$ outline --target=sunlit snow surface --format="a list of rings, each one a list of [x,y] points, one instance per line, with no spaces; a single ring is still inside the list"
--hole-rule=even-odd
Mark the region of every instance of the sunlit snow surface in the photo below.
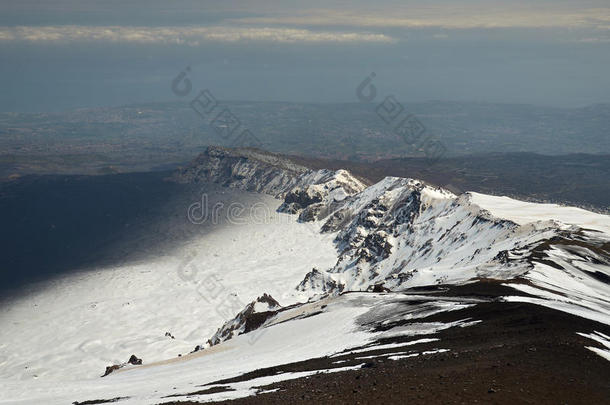
[[[221,223],[211,228],[207,235],[191,241],[175,251],[173,255],[148,262],[113,268],[102,268],[51,281],[35,292],[4,305],[0,313],[0,397],[5,400],[17,398],[38,386],[43,391],[56,384],[69,385],[70,380],[79,385],[84,379],[98,381],[106,366],[124,362],[134,353],[146,363],[175,357],[191,351],[246,304],[265,292],[270,294],[284,305],[294,303],[301,297],[289,294],[312,266],[329,267],[336,261],[336,252],[331,235],[320,235],[318,225],[298,225],[295,216],[275,212],[281,201],[261,194],[259,199],[269,206],[268,218],[247,218],[248,224]],[[168,331],[175,339],[164,335]]]
[[[394,294],[352,293],[307,304],[282,312],[262,329],[254,341],[249,334],[241,335],[211,348],[181,357],[120,370],[102,379],[96,376],[74,375],[72,380],[59,383],[43,379],[28,382],[5,380],[3,396],[14,400],[24,397],[24,403],[64,404],[79,400],[122,397],[129,397],[120,402],[127,404],[147,404],[161,402],[165,396],[202,390],[198,386],[220,380],[238,376],[248,371],[325,356],[329,356],[342,351],[374,344],[380,338],[392,336],[413,337],[413,341],[397,346],[397,353],[403,353],[404,348],[436,340],[416,338],[417,336],[433,334],[439,330],[468,324],[469,320],[441,323],[414,322],[412,328],[400,327],[377,333],[370,327],[384,320],[385,315],[392,313],[405,319],[415,320],[436,313],[467,307],[474,304],[477,300],[466,300],[462,302],[452,299],[433,301],[423,304],[418,303],[426,297]],[[237,397],[254,394],[253,387],[289,378],[296,378],[307,374],[297,373],[285,374],[228,385],[235,390],[206,396],[204,400]],[[57,377],[67,378],[65,371],[60,370]],[[321,372],[340,371],[333,369]]]
[[[390,294],[352,293],[308,303],[279,313],[265,324],[259,333],[240,335],[208,349],[187,355],[244,306],[226,304],[245,304],[268,292],[284,306],[304,301],[316,291],[298,292],[294,288],[313,267],[327,271],[337,265],[336,233],[319,233],[322,223],[296,223],[296,216],[273,212],[282,201],[260,195],[272,209],[267,221],[238,225],[221,223],[206,235],[180,246],[173,255],[148,262],[88,272],[53,281],[36,292],[4,306],[0,315],[0,403],[63,404],[87,400],[122,397],[121,404],[148,404],[170,401],[164,396],[199,391],[203,385],[258,369],[346,352],[361,353],[364,362],[370,350],[380,350],[379,339],[401,339],[387,356],[390,361],[445,351],[440,340],[436,350],[417,352],[417,343],[436,342],[435,333],[448,328],[475,325],[479,320],[465,319],[447,323],[417,321],[426,316],[471,307],[477,300]],[[610,301],[607,285],[584,276],[597,270],[607,275],[608,266],[587,262],[560,247],[551,247],[547,252],[563,271],[540,262],[506,269],[492,262],[500,250],[519,249],[554,235],[547,227],[552,220],[593,230],[598,238],[610,238],[609,217],[573,208],[525,203],[501,197],[492,197],[474,193],[461,197],[514,224],[473,228],[473,207],[454,205],[455,196],[428,188],[421,194],[426,209],[413,225],[416,234],[389,238],[394,247],[389,257],[374,268],[384,278],[403,264],[419,271],[409,280],[412,285],[467,282],[474,277],[497,277],[506,280],[517,274],[532,284],[508,283],[512,287],[536,297],[510,296],[505,299],[532,302],[609,324]],[[308,373],[287,373],[229,385],[232,391],[188,398],[198,400],[223,399],[255,394],[254,387],[285,379],[302,377]],[[403,181],[390,177],[363,192],[346,206],[358,212],[379,195],[391,202],[406,190],[387,186]],[[104,378],[99,377],[108,365],[125,362],[132,353],[145,360],[143,366],[126,367]],[[372,281],[343,271],[332,274],[356,290]],[[469,236],[463,240],[438,242],[439,235],[447,230]],[[582,330],[583,335],[608,348],[606,336]],[[424,255],[416,247],[434,237],[436,241]],[[385,323],[398,325],[376,332],[366,325]],[[403,305],[407,299],[429,299],[425,305]],[[607,359],[607,349],[589,348]],[[354,234],[366,230],[354,226]],[[513,231],[515,223],[524,226]]]
[[[470,200],[482,208],[491,212],[491,214],[499,218],[508,219],[519,224],[523,224],[537,221],[554,220],[562,222],[566,224],[575,225],[585,228],[597,230],[610,235],[610,216],[599,214],[575,207],[568,207],[555,204],[545,204],[526,202],[517,200],[503,196],[494,196],[473,192],[469,192]]]
[[[546,260],[561,268],[554,267],[544,263],[536,262],[530,270],[521,277],[531,281],[534,285],[512,283],[507,284],[516,289],[540,298],[517,296],[505,297],[509,301],[527,302],[545,306],[604,323],[610,324],[610,292],[606,283],[588,275],[598,273],[610,278],[610,269],[607,265],[593,262],[590,258],[595,256],[594,252],[578,246],[567,246],[557,245],[545,251]],[[553,204],[539,204],[520,201],[505,197],[492,196],[470,192],[470,201],[487,210],[497,217],[510,220],[521,225],[543,221],[558,221],[566,226],[573,225],[593,231],[583,231],[589,235],[593,235],[601,241],[610,241],[610,217],[573,207],[566,207]],[[588,259],[579,258],[577,253],[583,253]]]

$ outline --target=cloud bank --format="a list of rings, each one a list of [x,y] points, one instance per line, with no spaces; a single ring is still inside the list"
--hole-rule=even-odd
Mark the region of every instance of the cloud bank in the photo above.
[[[533,7],[520,5],[500,6],[496,4],[492,7],[483,5],[454,7],[450,5],[431,7],[411,6],[379,7],[373,10],[360,10],[356,11],[329,9],[314,9],[303,12],[287,14],[278,13],[267,16],[239,18],[230,21],[241,24],[265,24],[269,25],[280,24],[296,26],[342,26],[365,27],[422,28],[470,29],[485,28],[588,28],[607,29],[610,19],[610,8],[585,8],[579,9],[571,8]]]
[[[380,33],[359,32],[314,31],[307,29],[256,27],[233,27],[225,26],[203,27],[139,27],[117,26],[87,26],[67,25],[65,26],[32,26],[0,27],[0,41],[51,42],[57,43],[78,42],[101,42],[155,44],[183,44],[193,46],[197,46],[205,42],[266,42],[289,43],[389,43],[397,42],[394,38]]]

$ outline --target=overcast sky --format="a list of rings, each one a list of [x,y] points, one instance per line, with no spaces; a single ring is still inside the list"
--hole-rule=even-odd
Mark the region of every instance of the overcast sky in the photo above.
[[[170,89],[171,80],[188,65],[194,89],[210,89],[218,98],[236,100],[263,100],[325,102],[356,102],[355,89],[364,77],[374,70],[376,85],[382,94],[394,94],[401,101],[456,100],[519,103],[562,106],[579,106],[610,101],[610,5],[608,1],[521,1],[503,0],[471,1],[246,1],[133,1],[21,0],[0,2],[0,61],[1,84],[0,111],[55,111],[74,108],[178,100]]]

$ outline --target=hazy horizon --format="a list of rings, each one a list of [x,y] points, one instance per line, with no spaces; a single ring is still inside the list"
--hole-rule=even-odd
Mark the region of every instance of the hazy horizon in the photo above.
[[[606,72],[610,62],[610,8],[601,0],[580,2],[560,1],[513,2],[501,0],[491,2],[469,1],[457,5],[446,0],[428,3],[384,1],[373,5],[363,2],[309,2],[305,4],[263,1],[244,4],[211,1],[145,2],[106,2],[53,0],[40,4],[35,1],[0,1],[0,52],[3,60],[0,70],[3,91],[0,100],[0,111],[23,112],[52,112],[83,108],[181,100],[170,91],[171,81],[189,65],[193,90],[209,89],[222,100],[298,102],[355,102],[355,88],[371,71],[376,73],[375,83],[382,94],[393,94],[403,102],[456,101],[529,104],[558,107],[578,107],[610,102],[610,78]]]

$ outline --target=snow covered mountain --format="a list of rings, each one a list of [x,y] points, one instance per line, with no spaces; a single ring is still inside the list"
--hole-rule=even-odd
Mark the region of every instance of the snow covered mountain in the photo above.
[[[299,214],[299,221],[322,221],[322,233],[336,233],[335,243],[339,252],[337,263],[330,269],[312,269],[296,288],[314,297],[348,291],[398,291],[419,286],[464,283],[482,279],[504,280],[513,287],[539,297],[551,298],[564,310],[606,322],[610,320],[610,305],[608,301],[610,221],[607,217],[572,208],[557,207],[548,214],[543,213],[522,224],[511,220],[511,215],[499,217],[482,207],[486,205],[485,196],[469,193],[457,196],[450,192],[412,179],[388,177],[368,188],[343,169],[336,172],[298,170],[299,175],[289,176],[296,171],[286,160],[260,159],[261,151],[230,151],[212,148],[200,156],[181,178],[192,181],[191,172],[203,172],[207,180],[219,181],[223,184],[266,192],[285,199],[279,210]],[[540,210],[541,204],[530,204],[529,210]],[[273,169],[260,169],[271,162]],[[217,170],[222,167],[223,177]]]
[[[458,194],[412,179],[389,177],[371,185],[343,170],[312,170],[279,156],[258,150],[211,147],[171,178],[180,183],[214,183],[236,190],[270,195],[264,200],[274,208],[273,218],[290,218],[287,222],[270,226],[250,222],[246,228],[226,227],[228,238],[242,237],[244,255],[234,259],[235,253],[225,252],[222,246],[198,260],[202,267],[223,275],[232,296],[241,298],[241,307],[231,306],[231,316],[223,320],[208,315],[216,304],[199,300],[192,320],[206,319],[190,330],[190,342],[197,341],[194,352],[170,359],[160,359],[147,352],[142,366],[126,366],[102,379],[90,378],[61,387],[27,384],[28,393],[19,393],[24,384],[9,379],[1,404],[17,398],[23,403],[61,403],[65,400],[111,398],[124,403],[171,403],[182,400],[201,401],[229,399],[264,393],[271,398],[285,381],[321,373],[330,376],[384,364],[426,358],[456,361],[477,352],[493,356],[494,350],[509,350],[511,357],[524,345],[558,345],[557,358],[575,353],[583,361],[579,366],[608,371],[610,356],[610,217],[574,208],[530,203],[473,193]],[[550,319],[560,342],[542,340],[540,319]],[[174,286],[154,294],[170,296],[180,306],[187,290]],[[603,373],[597,372],[588,381],[603,388]],[[260,236],[267,240],[258,250],[248,248]],[[151,337],[135,339],[135,343],[146,346]],[[199,243],[189,247],[204,250],[211,244]],[[219,283],[207,278],[196,287]],[[113,336],[120,342],[129,338],[130,331],[123,331],[127,336]],[[520,334],[518,339],[500,337],[510,333]],[[131,273],[122,276],[132,284],[135,276]],[[165,317],[163,308],[157,307],[156,317]],[[78,283],[71,283],[65,288],[78,289]],[[181,321],[190,314],[180,313]]]
[[[284,200],[280,211],[298,214],[300,222],[321,221],[321,232],[335,234],[335,243],[339,252],[337,263],[329,269],[312,269],[295,288],[316,299],[329,293],[334,295],[348,291],[398,291],[420,286],[445,284],[456,285],[486,279],[502,280],[514,288],[545,299],[543,305],[553,305],[563,310],[607,323],[609,319],[608,283],[610,279],[608,249],[610,222],[607,217],[572,208],[553,207],[547,212],[540,212],[543,205],[514,202],[515,209],[501,208],[510,215],[496,216],[484,207],[498,198],[469,193],[457,196],[450,192],[412,179],[388,177],[368,188],[343,169],[336,172],[297,169],[281,157],[261,159],[261,152],[246,150],[231,151],[212,148],[198,158],[179,178],[185,181],[196,179],[191,173],[204,173],[204,179],[272,194]],[[524,211],[534,211],[529,221],[511,220],[512,216],[523,217]]]

